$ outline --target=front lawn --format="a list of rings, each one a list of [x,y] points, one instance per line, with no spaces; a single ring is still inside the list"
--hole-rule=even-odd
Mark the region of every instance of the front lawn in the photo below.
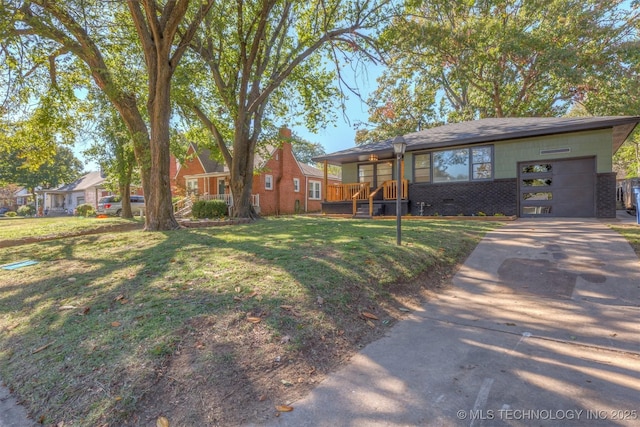
[[[0,357],[3,380],[25,404],[33,418],[47,425],[63,422],[65,426],[106,425],[154,425],[157,416],[167,416],[173,425],[233,425],[273,418],[275,405],[287,403],[302,395],[364,345],[381,336],[399,318],[425,298],[424,291],[436,291],[486,232],[502,224],[476,221],[403,221],[403,246],[395,246],[395,221],[364,221],[321,218],[293,217],[261,220],[252,224],[151,233],[135,231],[86,235],[17,246],[0,250],[0,264],[31,259],[39,263],[12,271],[0,270]],[[80,223],[91,220],[68,218]]]
[[[622,235],[630,244],[638,256],[640,257],[640,227],[636,224],[631,225],[609,225],[612,229]]]
[[[67,217],[57,217],[5,218],[0,221],[0,246],[2,246],[2,242],[29,239],[36,239],[57,236],[71,235],[88,232],[92,230],[134,224],[143,224],[138,220],[124,219],[117,217],[100,218],[92,217],[79,217],[69,216]]]

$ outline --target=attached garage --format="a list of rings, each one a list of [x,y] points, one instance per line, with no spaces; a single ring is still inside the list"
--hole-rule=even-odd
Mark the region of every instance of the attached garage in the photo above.
[[[594,217],[596,213],[596,157],[591,158],[550,160],[520,163],[518,168],[519,174],[518,180],[519,186],[519,217]]]

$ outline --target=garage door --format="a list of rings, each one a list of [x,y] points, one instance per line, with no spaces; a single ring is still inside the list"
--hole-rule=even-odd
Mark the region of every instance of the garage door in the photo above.
[[[582,159],[524,162],[519,164],[519,201],[521,217],[537,217],[541,216],[558,217],[595,217],[595,194],[596,172],[595,158]]]

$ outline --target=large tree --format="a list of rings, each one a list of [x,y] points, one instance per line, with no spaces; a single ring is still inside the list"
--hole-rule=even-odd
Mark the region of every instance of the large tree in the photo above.
[[[11,0],[1,3],[0,16],[10,17],[13,26],[5,29],[8,33],[22,37],[23,43],[36,43],[46,41],[51,47],[48,53],[52,70],[58,61],[75,60],[87,70],[97,87],[102,90],[122,118],[134,142],[134,151],[141,170],[141,178],[147,205],[145,222],[146,230],[164,230],[178,227],[172,211],[169,175],[169,144],[171,109],[171,90],[172,78],[185,51],[199,26],[213,4],[214,0],[197,1],[193,0],[130,0],[123,2],[92,0],[53,2],[45,0],[22,1]],[[117,78],[127,69],[127,63],[113,63],[109,57],[121,42],[130,43],[131,39],[114,37],[123,28],[132,30],[139,48],[138,54],[129,57],[128,61],[145,63],[146,72],[137,76],[146,80],[147,92],[144,101],[127,86],[128,81]],[[128,33],[124,30],[120,34]]]
[[[205,69],[194,67],[190,72],[191,90],[185,92],[180,101],[210,130],[230,171],[230,185],[233,196],[234,214],[240,217],[254,217],[255,213],[250,203],[255,152],[261,140],[273,137],[278,119],[291,123],[301,122],[314,130],[333,115],[342,94],[337,85],[344,65],[354,66],[359,61],[376,55],[375,32],[388,17],[389,0],[312,0],[303,2],[286,0],[265,0],[259,2],[238,0],[234,2],[218,2],[206,21],[206,32],[198,35],[192,44],[194,64],[205,63]],[[196,82],[205,82],[203,86],[196,86]]]
[[[359,138],[365,142],[444,122],[451,122],[489,117],[532,116],[555,116],[563,114],[574,101],[583,99],[606,82],[611,70],[620,65],[618,51],[633,34],[633,14],[623,8],[628,4],[621,0],[604,1],[596,0],[427,0],[406,2],[406,13],[397,16],[385,31],[383,39],[390,56],[390,64],[371,99],[371,120],[377,127],[378,132],[361,132]]]

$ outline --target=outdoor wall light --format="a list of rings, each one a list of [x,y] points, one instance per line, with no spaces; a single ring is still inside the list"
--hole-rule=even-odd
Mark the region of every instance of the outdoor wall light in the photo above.
[[[369,159],[369,161],[378,161],[378,155],[374,154],[370,154]]]

